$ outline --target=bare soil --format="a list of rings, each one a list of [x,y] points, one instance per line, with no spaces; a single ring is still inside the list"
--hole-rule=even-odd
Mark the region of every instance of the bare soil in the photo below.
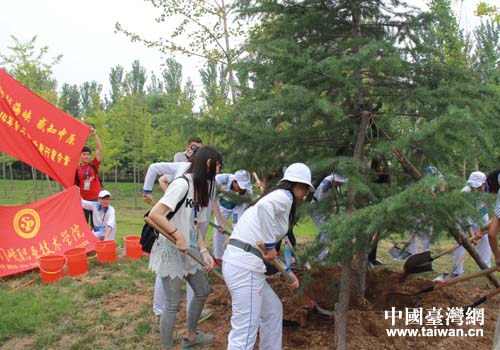
[[[396,349],[401,350],[410,349],[414,350],[423,349],[491,349],[498,310],[498,301],[494,299],[481,304],[478,308],[484,308],[484,325],[445,325],[436,327],[441,329],[461,328],[466,331],[470,328],[482,329],[484,335],[477,337],[388,337],[385,329],[396,328],[421,328],[421,326],[405,325],[405,308],[422,308],[424,318],[428,309],[442,308],[443,322],[448,308],[455,307],[465,307],[487,292],[487,288],[479,288],[463,283],[436,290],[416,296],[403,295],[398,293],[415,293],[420,289],[436,283],[430,280],[411,276],[406,278],[400,273],[383,269],[374,269],[368,275],[366,301],[361,305],[351,305],[348,320],[348,344],[350,349]],[[292,295],[279,278],[271,278],[269,282],[280,297],[284,306],[284,319],[298,322],[296,327],[284,327],[283,342],[283,349],[334,349],[335,339],[334,319],[315,314],[302,308],[308,304],[301,295]],[[225,349],[227,344],[227,335],[230,329],[231,306],[229,293],[223,284],[214,284],[214,292],[207,301],[207,307],[214,311],[214,316],[200,326],[203,330],[216,334],[216,341],[209,349]],[[333,310],[338,290],[338,283],[340,275],[340,267],[317,269],[302,278],[307,284],[305,292],[324,309]],[[396,325],[391,327],[391,319],[385,319],[385,311],[391,311],[392,307],[403,312],[401,319],[395,319]],[[180,318],[185,317],[183,313],[179,313]],[[424,319],[423,326],[428,321]]]

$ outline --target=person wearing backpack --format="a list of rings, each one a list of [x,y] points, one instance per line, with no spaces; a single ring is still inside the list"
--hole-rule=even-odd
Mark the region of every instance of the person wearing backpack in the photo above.
[[[88,146],[84,146],[81,153],[79,166],[77,167],[75,175],[75,184],[79,189],[81,198],[87,201],[98,202],[98,196],[102,188],[101,179],[98,172],[102,158],[102,145],[98,136],[94,128],[91,128],[91,134],[95,140],[96,149],[94,158],[91,161],[91,150]],[[94,228],[91,210],[84,209],[85,218],[92,228]]]
[[[166,299],[166,303],[160,317],[160,335],[161,349],[172,349],[176,316],[180,306],[182,295],[182,282],[184,278],[194,291],[194,297],[189,304],[187,322],[187,336],[182,339],[182,348],[187,349],[197,345],[213,342],[214,336],[195,330],[206,299],[211,290],[202,267],[184,253],[189,249],[193,252],[197,252],[208,265],[208,270],[213,267],[214,261],[207,249],[202,236],[198,231],[198,223],[209,219],[207,208],[215,186],[215,177],[223,161],[220,152],[210,147],[204,147],[197,152],[190,166],[183,176],[175,179],[170,184],[161,199],[153,207],[147,216],[164,230],[175,238],[176,242],[175,246],[163,236],[159,237],[152,248],[149,266],[161,279]],[[177,213],[169,220],[166,215],[175,208],[188,192],[187,196]]]
[[[231,320],[231,330],[228,336],[228,350],[245,349],[253,349],[259,332],[259,349],[274,350],[282,349],[282,326],[283,309],[282,302],[265,279],[266,267],[264,261],[273,261],[276,257],[276,243],[286,236],[288,229],[296,223],[296,207],[314,188],[311,183],[311,171],[304,163],[294,163],[288,167],[278,185],[262,196],[243,213],[232,233],[231,238],[223,256],[222,272],[227,286],[231,295],[232,313]],[[293,290],[299,287],[299,282],[295,275],[290,271],[290,275],[295,279],[294,283],[288,285],[289,289]],[[258,242],[263,242],[266,248],[264,254],[258,247]]]

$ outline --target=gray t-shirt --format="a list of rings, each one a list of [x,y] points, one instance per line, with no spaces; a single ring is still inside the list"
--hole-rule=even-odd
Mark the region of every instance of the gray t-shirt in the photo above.
[[[187,162],[188,160],[187,156],[185,151],[183,152],[177,152],[174,156],[174,162]]]

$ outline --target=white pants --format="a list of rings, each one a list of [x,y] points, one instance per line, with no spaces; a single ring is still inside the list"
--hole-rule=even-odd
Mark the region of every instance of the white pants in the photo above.
[[[491,266],[491,251],[489,243],[488,234],[485,234],[478,242],[476,249],[480,257],[490,269]],[[455,266],[461,259],[461,261],[457,266],[454,272],[451,273],[460,275],[464,275],[464,260],[460,258],[467,252],[464,247],[460,247],[454,250],[453,255],[452,266]]]
[[[250,350],[254,348],[258,331],[260,340],[259,345],[259,349],[268,350],[282,350],[282,320],[283,314],[282,303],[265,279],[264,273],[253,272],[233,265],[229,262],[225,261],[222,267],[225,282],[231,294],[232,302],[231,330],[228,336],[228,350]]]
[[[218,259],[222,259],[223,253],[224,255],[226,235],[219,232],[215,227],[213,230],[213,254],[214,258]],[[233,209],[227,209],[220,205],[220,211],[222,216],[227,219],[232,215],[233,217],[233,228],[237,222],[240,215],[241,215],[240,211],[237,206]],[[215,224],[218,225],[218,221],[215,217],[214,220]]]
[[[418,253],[418,244],[419,238],[421,239],[422,251],[423,252],[430,251],[431,237],[429,233],[421,232],[420,232],[416,234],[416,235],[411,241],[408,246],[407,249],[408,252],[413,255]],[[414,231],[408,231],[408,239],[410,240],[414,233]]]

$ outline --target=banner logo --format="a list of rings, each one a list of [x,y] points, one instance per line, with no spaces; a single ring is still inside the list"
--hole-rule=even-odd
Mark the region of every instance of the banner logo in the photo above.
[[[35,210],[31,209],[23,209],[18,212],[15,216],[13,222],[14,229],[17,234],[21,237],[26,239],[30,239],[36,236],[39,231],[40,227],[40,216]]]

